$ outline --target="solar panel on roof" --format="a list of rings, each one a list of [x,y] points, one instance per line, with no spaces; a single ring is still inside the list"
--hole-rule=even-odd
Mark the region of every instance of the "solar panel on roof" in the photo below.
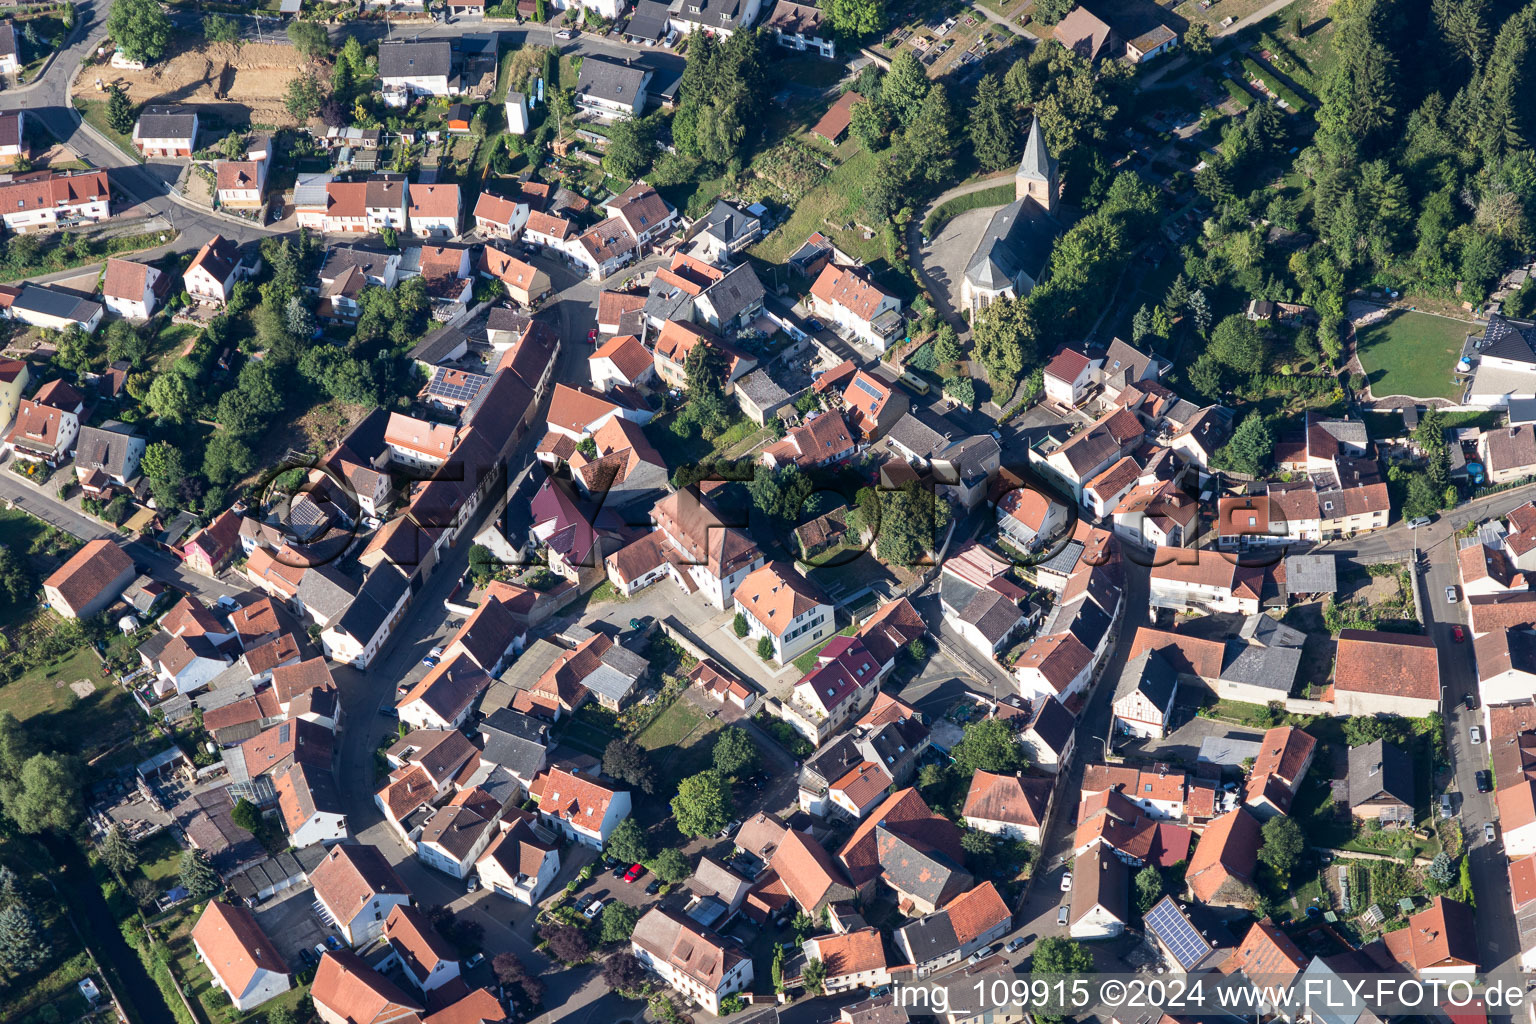
[[[872,398],[879,399],[883,397],[882,393],[866,380],[860,379],[854,379],[853,384]]]
[[[1210,946],[1171,898],[1166,896],[1145,915],[1144,921],[1148,930],[1154,933],[1184,970],[1193,969],[1209,952]]]
[[[428,386],[428,394],[454,401],[469,402],[479,393],[487,378],[473,374],[464,374],[456,381],[450,381],[448,377],[449,371],[445,368],[439,368]]]

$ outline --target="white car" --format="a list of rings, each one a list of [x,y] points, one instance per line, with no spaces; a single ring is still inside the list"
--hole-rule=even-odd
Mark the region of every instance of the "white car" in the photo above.
[[[1068,924],[1070,912],[1070,908],[1063,904],[1059,909],[1057,919],[1058,925],[1064,926]]]
[[[584,915],[588,920],[597,918],[604,906],[603,900],[596,900],[585,909]]]
[[[1066,892],[1071,892],[1073,877],[1070,871],[1063,876],[1060,886],[1061,891]]]
[[[1483,732],[1480,726],[1474,725],[1469,728],[1469,734],[1471,743],[1475,745],[1483,743]]]
[[[1455,604],[1457,599],[1455,586],[1448,586],[1445,591],[1447,602],[1451,604]]]

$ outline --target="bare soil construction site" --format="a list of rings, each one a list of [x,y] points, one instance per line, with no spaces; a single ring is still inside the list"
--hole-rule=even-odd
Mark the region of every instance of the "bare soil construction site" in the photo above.
[[[285,126],[297,123],[284,107],[284,96],[289,82],[307,70],[314,70],[323,82],[329,73],[288,45],[248,43],[237,49],[226,44],[208,44],[200,40],[143,71],[114,68],[108,62],[83,65],[73,88],[74,94],[86,99],[101,99],[103,89],[115,83],[125,89],[133,104],[172,103],[194,107],[200,114],[216,116],[230,125],[244,124]]]

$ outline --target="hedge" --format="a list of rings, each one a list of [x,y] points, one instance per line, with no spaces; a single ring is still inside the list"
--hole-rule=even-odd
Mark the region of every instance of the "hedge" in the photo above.
[[[1271,73],[1262,68],[1259,64],[1249,57],[1242,57],[1242,64],[1250,79],[1257,79],[1273,94],[1283,101],[1292,112],[1301,113],[1309,109],[1309,105],[1303,99]]]
[[[925,219],[922,225],[922,233],[925,239],[931,239],[941,226],[956,215],[973,209],[1003,205],[1014,200],[1015,194],[1015,183],[1010,182],[955,197],[937,206]]]

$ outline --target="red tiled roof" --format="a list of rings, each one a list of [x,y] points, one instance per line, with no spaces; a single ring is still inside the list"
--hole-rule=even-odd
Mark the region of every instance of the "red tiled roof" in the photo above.
[[[1431,700],[1438,700],[1440,687],[1437,647],[1429,637],[1361,630],[1342,630],[1338,637],[1333,686],[1338,690]]]

